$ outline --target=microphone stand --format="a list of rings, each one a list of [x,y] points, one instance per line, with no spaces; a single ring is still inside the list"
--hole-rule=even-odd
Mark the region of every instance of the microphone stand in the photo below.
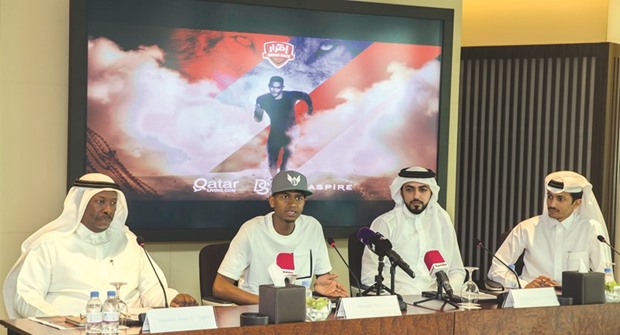
[[[163,284],[154,266],[149,254],[148,253],[144,247],[144,243],[139,243],[140,247],[144,250],[145,255],[149,262],[162,289],[163,294],[164,298],[164,306],[165,308],[169,308],[168,300],[167,298],[166,289]]]
[[[436,300],[443,301],[443,303],[440,309],[441,310],[443,310],[446,304],[448,304],[458,309],[458,305],[448,299],[451,299],[443,294],[444,289],[441,284],[440,278],[437,275],[436,279],[437,283],[437,288],[435,296],[419,301],[413,303],[414,306],[418,306],[418,305],[429,301]]]
[[[366,296],[375,289],[377,296],[381,295],[381,291],[384,290],[391,294],[395,294],[393,290],[383,285],[383,278],[382,274],[384,266],[384,256],[379,256],[378,265],[378,273],[375,277],[375,283],[362,292],[361,296]]]
[[[362,285],[361,284],[358,278],[358,277],[353,271],[336,246],[335,241],[330,237],[328,237],[328,244],[333,248],[334,248],[338,255],[349,271],[349,273],[350,277],[354,279],[358,289],[355,296],[361,296]],[[353,296],[353,292],[352,287],[349,283],[350,296]]]
[[[395,263],[391,263],[390,272],[391,277],[390,284],[390,290],[392,294],[397,296],[397,298],[399,305],[400,310],[403,311],[407,309],[407,305],[404,301],[404,300],[400,294],[395,293],[395,277],[396,269],[397,265]]]
[[[395,293],[394,286],[395,288],[395,274],[397,265],[395,263],[391,263],[390,271],[391,279],[390,288],[386,287],[383,283],[384,278],[383,278],[382,274],[384,266],[384,256],[379,256],[378,269],[378,273],[375,277],[375,282],[372,286],[368,287],[365,291],[360,294],[363,296],[368,296],[371,291],[376,290],[376,296],[380,296],[382,290],[384,290],[392,295],[397,296],[398,301],[400,310],[402,311],[407,309],[407,306],[403,299],[401,295]]]

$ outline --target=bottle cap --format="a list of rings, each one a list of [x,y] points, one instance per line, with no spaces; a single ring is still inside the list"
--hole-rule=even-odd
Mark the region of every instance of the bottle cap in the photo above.
[[[97,291],[91,291],[90,293],[90,297],[93,298],[98,298],[99,296],[99,292]]]
[[[115,297],[116,294],[115,293],[117,292],[113,291],[108,291],[107,294],[108,297]]]

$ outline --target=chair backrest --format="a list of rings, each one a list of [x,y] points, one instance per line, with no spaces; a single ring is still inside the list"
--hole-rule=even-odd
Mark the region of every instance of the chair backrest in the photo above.
[[[357,278],[361,280],[361,275],[362,257],[365,245],[357,239],[357,230],[349,234],[348,243],[348,260],[351,271]],[[349,285],[352,287],[356,287],[358,286],[355,279],[350,275],[349,278]]]
[[[220,243],[215,243],[207,245],[202,248],[199,254],[199,267],[200,289],[201,298],[212,296],[212,287],[219,267],[229,247],[230,242],[222,242]]]
[[[523,251],[520,256],[514,264],[515,266],[515,271],[519,276],[523,273],[522,272],[524,265],[524,252],[526,251]],[[501,246],[505,240],[509,235],[511,231],[512,230],[508,230],[501,233],[499,238],[498,241],[498,246]]]

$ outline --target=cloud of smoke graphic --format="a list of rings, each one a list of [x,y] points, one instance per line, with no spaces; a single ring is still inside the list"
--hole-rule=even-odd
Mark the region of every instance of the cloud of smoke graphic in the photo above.
[[[189,82],[178,70],[164,67],[165,51],[156,46],[143,46],[134,50],[123,50],[114,42],[104,37],[89,42],[88,121],[117,150],[117,154],[126,166],[137,175],[198,175],[210,170],[250,141],[268,125],[268,119],[258,124],[253,119],[254,94],[238,98],[248,100],[240,104],[229,104],[217,98],[221,91],[215,83],[207,79]],[[436,129],[426,129],[425,125],[437,117],[439,73],[439,62],[431,61],[420,69],[408,69],[399,64],[392,64],[389,70],[392,75],[386,80],[375,83],[364,91],[345,89],[335,93],[346,101],[331,109],[315,114],[304,122],[295,152],[308,168],[316,168],[327,172],[353,169],[359,173],[371,175],[410,164],[412,154],[422,158],[435,153],[426,153],[424,147],[436,145]],[[360,164],[373,156],[386,158],[372,164]],[[312,148],[321,148],[305,160],[303,154]],[[256,149],[257,154],[265,150],[262,142]],[[414,142],[418,145],[403,145]],[[264,87],[260,93],[267,93]]]

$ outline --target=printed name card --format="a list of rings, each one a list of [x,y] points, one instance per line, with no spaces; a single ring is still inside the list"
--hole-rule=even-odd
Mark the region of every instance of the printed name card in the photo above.
[[[146,316],[141,330],[153,333],[205,329],[212,329],[217,328],[213,306],[195,306],[193,307],[167,308],[159,309],[152,309],[146,312]]]
[[[520,308],[535,307],[560,306],[557,297],[554,287],[546,287],[544,288],[511,289],[502,307],[505,308],[509,307]]]
[[[400,316],[402,315],[396,295],[387,295],[385,296],[369,296],[357,297],[341,298],[339,306],[336,314],[336,318],[341,317],[347,319],[353,319],[374,317],[395,316]]]

